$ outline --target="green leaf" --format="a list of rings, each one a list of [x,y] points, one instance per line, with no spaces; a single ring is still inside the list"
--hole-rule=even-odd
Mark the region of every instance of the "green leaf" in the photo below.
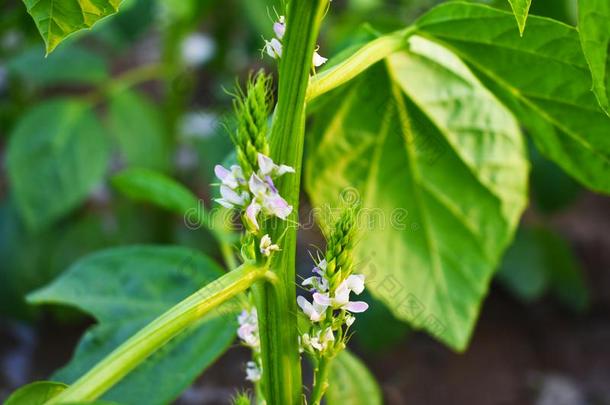
[[[28,12],[32,17],[46,45],[46,53],[48,54],[53,51],[60,42],[73,33],[86,28],[91,28],[96,22],[105,17],[117,12],[122,0],[23,0]]]
[[[485,6],[468,3],[448,2],[432,10],[417,22],[418,30],[449,48],[474,67],[476,73],[516,114],[529,131],[540,151],[585,185],[597,191],[610,193],[610,178],[607,174],[610,166],[610,119],[601,110],[591,91],[590,74],[582,52],[577,32],[574,28],[549,19],[532,16],[528,21],[528,28],[521,39],[513,35],[514,25],[512,14]]]
[[[329,377],[329,385],[326,397],[327,405],[380,405],[383,403],[381,391],[375,379],[362,362],[354,355],[345,349],[332,361]]]
[[[578,29],[583,50],[591,71],[593,80],[593,90],[596,95],[600,105],[609,116],[610,114],[610,2],[606,0],[579,0],[579,24]]]
[[[378,64],[354,81],[327,96],[327,103],[317,118],[306,178],[308,192],[316,206],[330,205],[335,208],[341,201],[359,199],[363,205],[364,234],[358,248],[368,287],[400,319],[409,321],[415,328],[423,328],[456,350],[462,350],[466,347],[491,277],[501,255],[511,238],[526,202],[527,176],[528,168],[523,140],[517,124],[510,112],[481,84],[458,58],[443,48],[419,36],[409,40],[410,51],[393,55],[385,66]]]
[[[166,170],[169,165],[169,147],[161,118],[160,112],[156,106],[138,94],[127,90],[113,96],[110,101],[108,120],[112,135],[118,143],[122,157],[127,165],[160,170]]]
[[[48,400],[54,397],[67,388],[67,385],[62,383],[46,381],[38,381],[21,387],[11,394],[8,399],[4,403],[4,405],[43,405]]]
[[[520,34],[523,35],[529,10],[531,4],[531,0],[508,0],[511,6],[516,19],[518,24]]]
[[[537,233],[533,230],[526,228],[520,228],[512,245],[507,251],[502,263],[498,271],[497,276],[500,282],[517,297],[525,302],[531,302],[541,297],[547,290],[549,286],[549,273],[547,267],[545,252],[539,241]]]
[[[124,170],[112,177],[112,185],[125,195],[135,201],[148,202],[166,209],[179,215],[183,215],[198,206],[198,200],[196,196],[184,186],[171,178],[162,174],[151,170],[138,168]]]
[[[582,267],[569,244],[563,237],[549,229],[543,228],[538,231],[539,242],[544,252],[550,280],[550,286],[552,294],[564,305],[574,311],[581,312],[587,309],[589,305],[589,291],[583,275],[583,271]]]
[[[222,271],[213,261],[195,250],[178,247],[144,246],[134,246],[106,250],[83,258],[52,284],[29,295],[29,302],[36,304],[58,304],[76,307],[94,316],[99,323],[87,331],[77,348],[74,358],[56,374],[56,378],[70,383],[74,381],[138,330],[178,302],[221,275]],[[138,367],[105,395],[103,399],[118,401],[122,404],[160,404],[169,403],[191,384],[195,378],[228,348],[234,338],[236,325],[233,307],[228,305],[207,316],[198,324],[171,341]]]
[[[508,251],[498,273],[499,280],[520,299],[526,302],[530,302],[540,298],[547,293],[551,293],[565,306],[575,311],[584,311],[589,305],[589,293],[580,264],[566,240],[558,234],[545,227],[538,226],[531,228],[523,228],[519,230],[515,242]]]
[[[105,173],[109,156],[105,134],[89,105],[68,99],[56,99],[41,103],[25,113],[16,125],[10,137],[7,154],[8,172],[18,209],[28,226],[33,229],[41,229],[63,216],[83,202],[95,186],[102,180]]]
[[[106,80],[109,76],[107,63],[102,57],[89,50],[75,46],[66,46],[45,58],[41,54],[39,47],[29,48],[9,61],[7,67],[12,74],[18,75],[38,86],[47,86],[61,84],[97,84]]]

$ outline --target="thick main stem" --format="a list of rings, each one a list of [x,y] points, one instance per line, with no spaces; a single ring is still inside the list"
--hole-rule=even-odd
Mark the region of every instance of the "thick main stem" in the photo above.
[[[266,231],[280,244],[283,250],[271,264],[280,281],[274,285],[257,286],[256,292],[261,342],[263,377],[262,386],[268,405],[294,405],[302,403],[302,385],[298,343],[295,272],[296,228],[298,213],[302,159],[305,124],[305,101],[314,50],[321,20],[329,0],[291,0],[287,10],[286,33],[283,39],[283,49],[279,72],[278,103],[275,110],[270,141],[272,157],[278,162],[295,167],[295,174],[283,176],[277,184],[280,193],[294,209],[287,221],[269,221]]]
[[[61,403],[91,401],[99,397],[152,354],[187,328],[195,323],[212,310],[245,290],[264,277],[267,270],[251,264],[244,264],[207,285],[182,301],[157,318],[116,349],[93,368],[63,392],[46,403],[47,405]]]

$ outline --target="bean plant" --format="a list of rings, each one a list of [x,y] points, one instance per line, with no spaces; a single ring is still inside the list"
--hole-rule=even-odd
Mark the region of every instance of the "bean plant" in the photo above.
[[[581,184],[599,193],[610,193],[610,1],[579,0],[579,29],[551,19],[528,15],[531,0],[508,0],[514,13],[473,2],[449,1],[436,6],[399,31],[382,33],[370,27],[338,55],[329,56],[319,44],[320,29],[338,5],[328,0],[287,0],[276,7],[267,7],[272,36],[260,38],[261,56],[277,66],[277,72],[257,70],[228,91],[233,99],[233,116],[226,129],[234,151],[214,167],[214,203],[205,207],[192,191],[171,178],[149,168],[131,167],[112,176],[112,186],[129,198],[154,204],[185,218],[185,224],[209,230],[223,257],[223,267],[201,252],[186,247],[141,245],[104,250],[82,258],[52,283],[28,295],[30,304],[59,304],[77,307],[94,316],[99,323],[85,334],[71,363],[51,380],[32,383],[15,391],[5,404],[122,403],[170,403],[237,338],[252,356],[242,368],[251,389],[235,393],[234,404],[381,404],[381,392],[365,366],[347,347],[359,317],[370,305],[361,295],[366,288],[397,317],[459,352],[466,349],[494,271],[513,237],[527,203],[529,163],[527,151],[532,145]],[[15,128],[8,149],[7,166],[21,213],[35,227],[62,215],[88,193],[107,167],[108,156],[88,159],[85,152],[104,147],[97,138],[94,108],[142,80],[168,72],[154,65],[125,74],[105,90],[91,94],[85,106],[58,99],[43,105]],[[122,0],[22,0],[51,54],[67,37],[121,11]],[[57,176],[58,192],[68,184],[71,190],[46,203],[43,196],[25,183],[37,177],[36,152],[24,153],[29,142],[48,142],[43,134],[55,133],[57,160],[67,164],[62,170],[43,160]],[[311,248],[307,275],[296,275],[297,230],[304,224],[298,206],[305,192],[315,209],[315,218],[325,237],[325,246]],[[67,162],[65,151],[85,145],[83,157]],[[171,51],[163,68],[176,74]],[[145,276],[131,274],[133,266],[147,268]],[[53,126],[40,121],[52,115]]]

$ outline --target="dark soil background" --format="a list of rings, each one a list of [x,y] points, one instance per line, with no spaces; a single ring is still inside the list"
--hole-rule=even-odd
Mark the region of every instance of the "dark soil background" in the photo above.
[[[516,300],[499,286],[494,284],[485,303],[470,346],[464,354],[453,353],[424,334],[416,333],[381,353],[366,352],[355,342],[353,349],[365,360],[380,382],[386,403],[426,405],[449,404],[490,405],[604,405],[610,403],[610,200],[588,193],[567,211],[552,218],[553,227],[570,240],[585,268],[591,295],[591,307],[586,313],[578,315],[563,309],[550,299],[526,305]],[[76,343],[87,324],[69,326],[47,315],[37,326],[3,321],[0,325],[0,398],[4,398],[18,386],[34,380],[48,378],[52,371],[67,362]],[[239,386],[244,386],[243,365],[249,354],[236,345],[211,368],[176,402],[181,405],[200,404],[225,404]],[[316,236],[302,235],[307,243]]]

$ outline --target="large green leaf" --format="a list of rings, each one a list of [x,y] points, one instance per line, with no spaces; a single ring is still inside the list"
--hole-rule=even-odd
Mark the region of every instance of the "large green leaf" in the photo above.
[[[18,209],[28,226],[35,229],[43,228],[70,211],[81,203],[102,179],[106,170],[109,155],[105,134],[92,110],[90,105],[66,99],[58,99],[40,103],[23,115],[10,136],[7,154],[8,172]]]
[[[521,39],[514,34],[513,16],[509,13],[485,6],[468,3],[448,2],[432,10],[417,22],[419,31],[448,47],[475,68],[476,73],[516,114],[529,131],[541,152],[553,160],[574,177],[592,189],[608,193],[610,189],[610,135],[610,119],[601,110],[592,92],[590,74],[580,44],[577,31],[572,27],[549,19],[532,16],[528,21],[528,28]]]
[[[591,69],[593,80],[593,89],[602,108],[610,115],[610,6],[610,2],[606,0],[579,0],[579,25],[578,30],[580,35],[583,51]]]
[[[355,356],[345,349],[332,361],[329,377],[329,387],[326,396],[327,405],[380,405],[383,403],[381,391],[375,379],[371,374],[363,363]]]
[[[169,165],[169,147],[160,113],[156,106],[135,92],[126,90],[114,95],[110,100],[108,120],[111,133],[118,143],[122,157],[127,165],[160,170],[165,170]]]
[[[47,401],[60,393],[68,387],[63,383],[44,381],[39,381],[21,387],[11,394],[8,399],[4,403],[4,405],[42,405]]]
[[[105,17],[117,12],[122,0],[23,0],[28,12],[32,17],[45,43],[47,54],[53,51],[58,44],[69,35],[80,30],[92,27],[96,22]]]
[[[196,196],[184,186],[171,178],[160,173],[151,170],[138,168],[124,170],[112,178],[112,185],[125,195],[135,201],[148,202],[169,210],[179,215],[184,215],[198,206],[198,200]]]
[[[527,172],[524,143],[518,126],[510,112],[480,83],[459,59],[440,46],[415,36],[409,43],[410,51],[393,55],[385,66],[378,64],[352,83],[328,95],[317,117],[306,177],[308,191],[315,204],[336,206],[341,200],[355,200],[357,191],[364,207],[362,214],[365,231],[359,246],[359,253],[372,293],[384,302],[397,317],[426,330],[456,350],[463,350],[467,344],[494,269],[515,228],[526,202]]]
[[[529,10],[531,4],[531,0],[509,0],[509,1],[518,24],[520,34],[523,34],[525,28],[526,22],[528,16]]]
[[[120,344],[149,322],[181,300],[222,274],[221,270],[213,261],[194,250],[178,247],[144,246],[109,249],[86,257],[74,265],[56,281],[28,297],[30,302],[38,304],[58,304],[76,307],[94,316],[100,322],[87,332],[79,344],[73,359],[55,375],[56,379],[70,383],[74,381]],[[115,400],[123,404],[163,404],[171,402],[207,367],[229,347],[235,335],[235,323],[234,308],[225,307],[207,316],[197,325],[184,332],[148,359],[105,395],[104,399]]]

